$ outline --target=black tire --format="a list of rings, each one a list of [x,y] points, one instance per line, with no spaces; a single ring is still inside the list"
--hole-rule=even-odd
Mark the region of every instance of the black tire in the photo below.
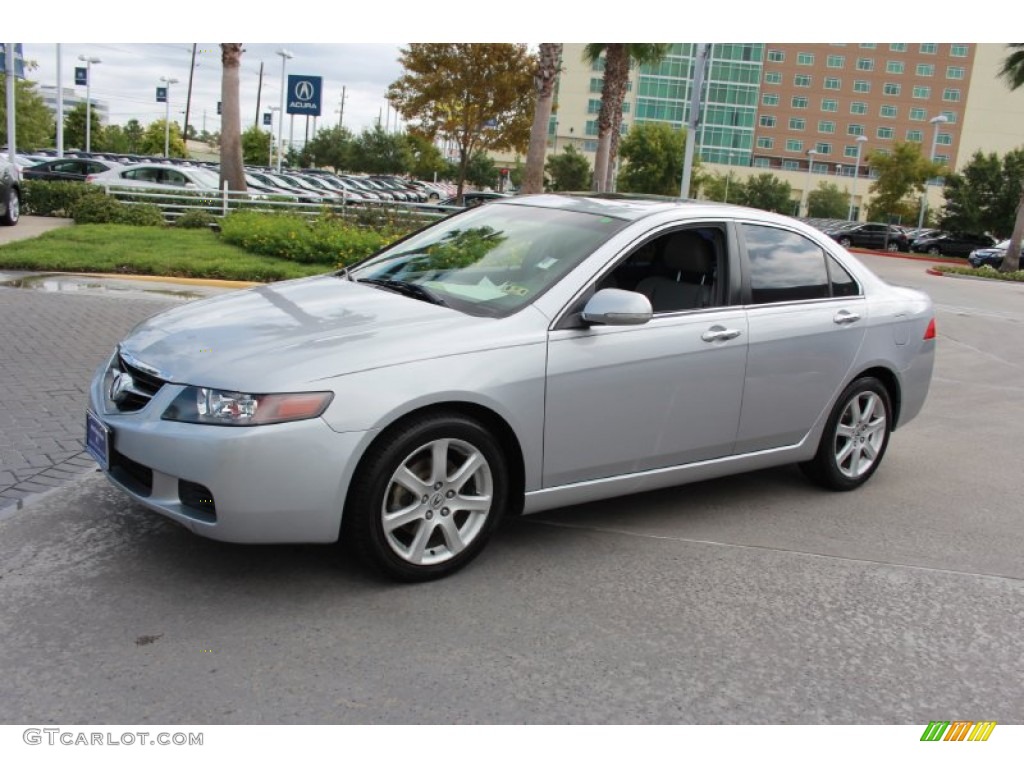
[[[17,224],[20,218],[20,198],[18,190],[11,188],[9,197],[5,213],[0,218],[0,224],[7,226],[13,226]]]
[[[442,578],[465,566],[481,552],[505,512],[510,478],[501,446],[482,424],[456,413],[436,413],[403,422],[380,437],[364,457],[351,486],[343,516],[342,539],[346,546],[366,563],[391,578],[408,583]],[[441,454],[445,464],[443,481],[432,466]],[[389,512],[394,515],[401,510],[402,515],[386,530],[385,519]],[[461,478],[452,473],[458,468],[472,468],[471,459],[479,464]],[[409,471],[401,483],[395,480],[402,467]],[[489,496],[487,509],[460,508],[466,506],[483,505]],[[414,494],[409,485],[423,483]]]
[[[851,241],[848,237],[843,237],[838,240],[839,244],[843,247],[848,249],[851,245]]]
[[[863,485],[874,473],[881,463],[887,448],[892,427],[892,408],[889,394],[882,382],[873,377],[862,377],[851,383],[839,397],[827,422],[815,458],[800,465],[801,470],[814,482],[831,490],[848,491]],[[880,423],[876,420],[881,417],[885,420]],[[863,466],[868,459],[870,464]]]
[[[889,252],[898,252],[900,249],[898,242],[890,241],[886,246],[886,250]]]
[[[932,256],[940,256],[942,251],[937,247],[933,246],[928,248],[927,253]]]

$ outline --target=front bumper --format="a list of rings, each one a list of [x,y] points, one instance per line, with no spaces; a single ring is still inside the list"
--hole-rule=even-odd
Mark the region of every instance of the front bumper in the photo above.
[[[345,497],[355,464],[371,434],[366,432],[335,432],[320,418],[288,423],[250,427],[231,427],[162,421],[161,414],[184,387],[166,383],[147,405],[136,412],[122,413],[110,408],[102,390],[105,368],[100,368],[90,387],[90,410],[113,432],[110,439],[111,467],[106,473],[109,480],[138,502],[207,538],[240,543],[325,543],[337,540]]]

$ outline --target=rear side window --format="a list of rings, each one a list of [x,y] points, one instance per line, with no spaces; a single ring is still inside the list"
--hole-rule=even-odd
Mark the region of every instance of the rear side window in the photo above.
[[[832,289],[832,296],[839,297],[855,296],[860,295],[860,289],[856,281],[842,265],[830,255],[827,260]]]
[[[795,232],[756,224],[742,224],[749,264],[751,303],[759,304],[828,298],[830,294],[829,279],[823,250],[814,242]]]

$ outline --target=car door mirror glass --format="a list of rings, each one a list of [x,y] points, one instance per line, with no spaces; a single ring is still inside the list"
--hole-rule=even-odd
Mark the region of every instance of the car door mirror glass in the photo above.
[[[588,324],[617,325],[639,325],[647,323],[651,319],[653,312],[651,302],[644,294],[613,288],[608,288],[596,292],[587,302],[581,314],[581,319]]]

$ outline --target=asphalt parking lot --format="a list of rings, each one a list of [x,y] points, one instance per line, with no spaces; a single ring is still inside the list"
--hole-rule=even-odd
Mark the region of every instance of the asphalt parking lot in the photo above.
[[[868,485],[852,494],[831,494],[809,486],[795,469],[783,468],[561,510],[510,522],[471,567],[441,582],[405,587],[379,581],[326,547],[243,547],[202,540],[129,502],[94,472],[71,472],[43,495],[21,495],[0,517],[0,723],[922,723],[958,719],[1024,723],[1024,562],[1019,493],[1019,433],[1023,422],[1024,286],[929,277],[920,262],[864,256],[890,282],[925,288],[936,301],[940,340],[932,391],[920,418],[895,433],[883,465]],[[0,287],[0,320],[19,331],[0,341],[0,375],[28,394],[0,401],[0,424],[34,418],[79,439],[85,385],[93,368],[134,321],[182,299],[165,295],[111,296],[97,290],[46,291]]]

